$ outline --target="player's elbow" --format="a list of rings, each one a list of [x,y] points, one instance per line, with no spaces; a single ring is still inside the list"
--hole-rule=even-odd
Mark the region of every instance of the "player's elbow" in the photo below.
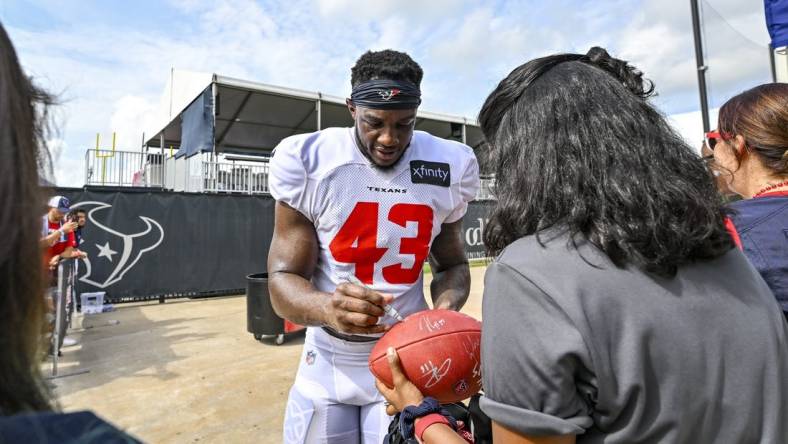
[[[286,298],[286,293],[283,289],[282,281],[285,273],[281,271],[274,271],[269,274],[268,286],[271,305],[275,313],[282,318],[288,318],[288,306]]]

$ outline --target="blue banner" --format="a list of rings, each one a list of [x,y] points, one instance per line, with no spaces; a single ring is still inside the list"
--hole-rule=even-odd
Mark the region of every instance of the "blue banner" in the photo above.
[[[179,150],[175,155],[176,158],[187,157],[204,152],[212,152],[214,139],[213,99],[210,85],[187,108],[182,114],[181,129],[181,145]]]
[[[765,13],[767,29],[771,38],[771,44],[772,48],[778,48],[788,46],[788,0],[764,0]]]

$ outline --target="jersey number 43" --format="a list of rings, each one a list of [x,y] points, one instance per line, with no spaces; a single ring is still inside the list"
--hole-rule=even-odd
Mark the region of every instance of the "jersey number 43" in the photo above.
[[[355,264],[355,273],[359,280],[367,284],[372,284],[376,264],[389,249],[377,247],[379,204],[375,202],[358,202],[347,219],[328,246],[335,259],[340,262]],[[422,266],[428,255],[433,225],[433,210],[425,205],[400,203],[392,206],[388,214],[388,220],[402,227],[406,227],[408,221],[417,223],[416,237],[401,238],[399,255],[414,255],[413,267],[406,268],[401,264],[394,264],[382,268],[383,279],[392,284],[410,284],[416,282],[421,272]]]

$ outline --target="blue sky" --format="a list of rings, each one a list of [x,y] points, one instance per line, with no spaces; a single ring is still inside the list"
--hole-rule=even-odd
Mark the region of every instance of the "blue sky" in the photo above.
[[[56,128],[50,146],[55,161],[55,177],[59,185],[78,186],[82,184],[84,152],[93,145],[98,131],[108,140],[111,131],[118,131],[119,149],[138,150],[144,129],[150,127],[171,68],[209,72],[261,82],[339,95],[349,94],[349,70],[357,57],[367,49],[393,48],[409,52],[425,69],[423,109],[474,117],[487,94],[511,69],[531,58],[556,52],[583,52],[597,44],[640,67],[656,84],[659,95],[654,101],[666,114],[691,113],[698,108],[689,5],[686,0],[508,1],[421,0],[377,1],[319,0],[252,1],[248,0],[98,1],[33,1],[0,1],[0,20],[9,32],[24,67],[40,85],[59,95],[61,103],[55,111]],[[769,80],[763,7],[761,0],[706,0],[703,6],[709,57],[712,107],[741,90]]]

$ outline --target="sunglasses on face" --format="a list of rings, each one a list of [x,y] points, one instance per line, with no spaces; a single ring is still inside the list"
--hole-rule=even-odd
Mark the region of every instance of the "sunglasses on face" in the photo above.
[[[730,139],[730,135],[726,133],[721,133],[717,130],[713,130],[705,133],[704,138],[705,142],[709,149],[714,150],[716,145],[720,142]]]

